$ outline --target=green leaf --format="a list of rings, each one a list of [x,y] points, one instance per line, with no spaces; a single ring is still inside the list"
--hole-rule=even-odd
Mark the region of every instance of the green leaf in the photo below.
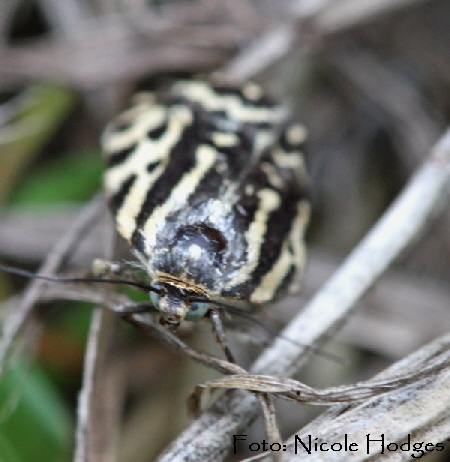
[[[75,97],[73,92],[66,88],[50,84],[36,84],[25,91],[19,96],[13,107],[15,116],[5,125],[0,127],[0,203],[6,199],[24,170],[34,159],[44,145],[51,137],[65,119],[75,104]]]
[[[14,193],[10,200],[11,204],[29,205],[84,201],[89,198],[101,188],[101,175],[103,168],[103,162],[99,152],[85,151],[87,152],[72,153],[49,161],[32,172]]]
[[[37,366],[29,366],[23,361],[17,361],[4,375],[0,384],[0,461],[11,462],[58,462],[70,460],[71,438],[73,427],[67,407],[49,380]]]

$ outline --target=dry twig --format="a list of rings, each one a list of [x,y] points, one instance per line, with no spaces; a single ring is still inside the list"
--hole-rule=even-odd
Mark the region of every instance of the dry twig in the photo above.
[[[83,370],[83,383],[81,388],[77,410],[77,418],[76,444],[74,462],[87,462],[91,461],[108,462],[115,459],[114,455],[117,448],[116,442],[120,426],[120,419],[122,412],[122,400],[124,396],[122,386],[123,379],[120,375],[120,370],[107,368],[110,358],[114,329],[114,324],[116,317],[112,314],[100,309],[94,309],[85,357],[85,366]]]
[[[74,458],[74,462],[108,462],[115,459],[117,447],[116,440],[119,433],[124,395],[122,375],[120,369],[110,367],[110,357],[114,351],[116,316],[97,307],[93,313],[85,356],[82,387],[80,391],[77,414],[76,444]],[[104,250],[105,257],[111,253],[113,241],[113,231],[111,227],[107,231],[108,236]],[[109,298],[110,287],[96,289],[102,299]]]

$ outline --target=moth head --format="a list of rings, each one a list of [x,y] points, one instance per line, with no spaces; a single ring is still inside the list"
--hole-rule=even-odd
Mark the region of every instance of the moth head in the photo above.
[[[213,305],[204,296],[199,298],[199,293],[191,289],[187,289],[181,285],[167,282],[152,284],[152,290],[149,294],[152,304],[160,313],[159,323],[171,330],[176,330],[183,320],[194,321],[198,320],[206,316],[206,315]]]

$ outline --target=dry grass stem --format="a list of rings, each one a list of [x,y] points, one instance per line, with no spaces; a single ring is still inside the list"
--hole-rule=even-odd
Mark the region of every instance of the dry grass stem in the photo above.
[[[217,389],[221,388],[228,389],[232,388],[273,394],[284,399],[312,405],[322,405],[327,406],[337,404],[348,404],[364,400],[414,384],[438,375],[442,371],[448,369],[450,353],[446,350],[436,358],[424,358],[420,364],[414,364],[412,368],[407,368],[400,374],[389,376],[389,370],[382,380],[375,379],[348,385],[319,389],[308,386],[296,380],[262,375],[239,375],[229,376],[204,383],[196,387],[193,394],[199,403],[204,389]]]

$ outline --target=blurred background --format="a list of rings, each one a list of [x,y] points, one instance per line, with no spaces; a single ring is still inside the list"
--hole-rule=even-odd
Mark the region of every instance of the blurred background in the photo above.
[[[300,296],[277,305],[276,318],[285,323],[312,296],[394,199],[448,125],[450,114],[450,2],[446,0],[285,0],[274,2],[267,0],[4,0],[0,5],[0,262],[35,271],[71,226],[83,207],[101,188],[102,161],[98,139],[106,122],[128,104],[135,91],[154,90],[174,80],[223,70],[234,57],[243,56],[256,45],[267,64],[248,62],[246,73],[289,104],[294,117],[304,123],[310,134],[306,156],[311,178],[313,217],[307,237],[310,252]],[[35,309],[19,339],[18,353],[9,361],[0,384],[0,460],[10,462],[68,461],[73,457],[78,392],[82,381],[84,354],[93,304],[60,299],[49,291]],[[364,298],[358,311],[329,348],[347,361],[343,365],[318,356],[300,377],[306,384],[324,387],[364,379],[450,328],[450,213],[436,217],[424,237],[412,247]],[[106,375],[114,385],[110,407],[116,410],[116,446],[119,462],[150,462],[187,424],[184,401],[193,385],[216,375],[156,343],[123,323],[117,321]],[[64,271],[81,271],[103,252],[102,223],[96,223],[64,262]],[[18,306],[19,296],[28,281],[0,273],[1,321],[5,322]],[[319,411],[316,407],[279,407],[283,436],[291,434]],[[207,325],[200,327],[185,341],[217,354]],[[258,350],[242,346],[242,335],[233,337],[231,345],[242,363],[247,365]],[[253,429],[253,442],[262,439],[258,422]],[[273,319],[275,307],[269,307],[266,318]]]

